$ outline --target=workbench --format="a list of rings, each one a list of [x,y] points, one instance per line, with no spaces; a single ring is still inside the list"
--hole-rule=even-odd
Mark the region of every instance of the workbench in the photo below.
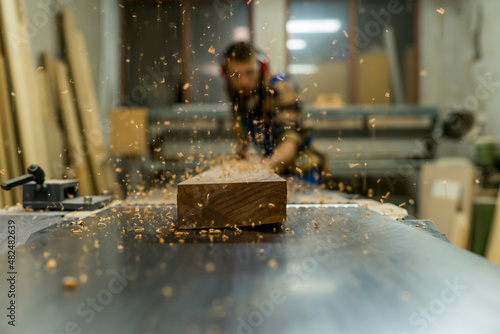
[[[180,231],[176,229],[176,208],[174,204],[143,201],[115,202],[110,206],[91,212],[27,212],[18,207],[0,211],[1,234],[6,235],[8,220],[16,222],[21,243],[16,250],[16,328],[9,326],[4,314],[0,326],[0,333],[222,333],[500,333],[500,268],[483,258],[449,244],[430,222],[396,217],[404,215],[404,210],[377,210],[376,201],[343,198],[336,193],[322,190],[320,197],[312,192],[289,198],[286,222],[239,229]],[[0,284],[2,308],[6,314],[7,268],[6,248],[3,244],[0,267],[4,277]],[[66,276],[76,277],[78,284],[70,285],[63,282]],[[292,198],[308,198],[307,205]]]

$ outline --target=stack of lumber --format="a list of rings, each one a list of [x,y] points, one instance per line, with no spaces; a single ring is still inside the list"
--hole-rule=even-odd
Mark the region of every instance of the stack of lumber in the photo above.
[[[0,85],[1,103],[0,110],[2,122],[2,148],[3,154],[0,154],[0,169],[2,173],[2,181],[20,175],[30,163],[35,163],[45,166],[47,177],[52,177],[52,171],[50,167],[46,132],[43,125],[42,104],[36,83],[37,75],[31,60],[31,51],[25,24],[23,18],[22,7],[18,1],[0,1],[1,48],[0,57]],[[3,192],[1,205],[10,205],[19,200],[19,192],[7,193]]]
[[[62,29],[64,33],[64,60],[51,57],[48,53],[43,53],[41,67],[34,63],[26,21],[21,0],[13,0],[0,2],[0,145],[0,182],[24,174],[29,165],[35,163],[43,167],[48,178],[79,178],[81,185],[81,195],[92,195],[108,189],[118,195],[116,178],[104,141],[104,133],[101,126],[95,88],[92,78],[90,64],[83,34],[76,27],[73,16],[70,12],[62,12]],[[16,204],[21,201],[19,189],[9,192],[2,191],[0,195],[0,207]]]

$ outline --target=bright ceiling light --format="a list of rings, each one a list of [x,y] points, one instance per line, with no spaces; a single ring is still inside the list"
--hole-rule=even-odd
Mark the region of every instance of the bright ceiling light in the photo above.
[[[286,27],[288,33],[331,33],[339,31],[341,27],[341,22],[336,19],[331,19],[327,20],[292,20],[287,22]]]
[[[306,48],[307,47],[307,43],[305,40],[301,39],[288,39],[286,43],[287,49],[292,50],[302,50]]]

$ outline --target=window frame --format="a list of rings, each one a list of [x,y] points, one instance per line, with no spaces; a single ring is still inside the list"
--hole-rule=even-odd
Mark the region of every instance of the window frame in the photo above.
[[[332,2],[347,2],[348,8],[348,20],[349,24],[348,28],[349,40],[349,46],[350,50],[356,49],[356,41],[358,37],[356,33],[356,28],[358,24],[358,9],[361,2],[375,2],[378,0],[328,0]],[[411,0],[414,4],[414,11],[415,15],[414,22],[414,37],[416,53],[416,73],[412,73],[415,80],[414,84],[417,91],[415,91],[417,103],[420,101],[420,84],[418,73],[420,66],[420,56],[419,52],[420,46],[420,37],[419,33],[420,23],[420,0]],[[348,56],[348,83],[348,104],[357,104],[356,88],[358,84],[357,76],[359,69],[359,55],[355,52],[354,52]],[[286,0],[287,18],[285,25],[290,20],[291,6],[293,2],[304,2],[304,0]],[[291,63],[290,52],[285,47],[286,53],[286,67]],[[326,0],[307,0],[307,2],[315,2],[324,1]],[[289,33],[285,30],[286,34],[285,41],[289,40]]]
[[[243,3],[247,0],[120,0],[119,4],[122,9],[120,18],[122,26],[126,23],[123,17],[126,4],[156,6],[166,3],[178,3],[180,7],[185,8],[181,12],[180,20],[183,27],[181,30],[181,59],[182,57],[181,82],[182,87],[189,82],[189,70],[191,62],[190,51],[191,23],[192,9],[193,5],[200,3],[213,3],[230,4],[234,2]],[[127,92],[126,67],[125,57],[126,58],[125,50],[122,49],[121,56],[121,83],[120,88],[122,92]],[[248,6],[248,27],[251,32],[251,41],[253,41],[253,9],[254,3]],[[180,98],[183,103],[189,103],[191,100],[190,90],[180,89]],[[122,41],[126,40],[125,29],[122,29],[121,35]],[[125,105],[127,104],[122,93],[121,104]]]

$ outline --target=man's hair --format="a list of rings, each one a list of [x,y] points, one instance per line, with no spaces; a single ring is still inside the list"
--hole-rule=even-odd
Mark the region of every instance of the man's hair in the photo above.
[[[258,53],[255,49],[250,43],[246,42],[238,42],[231,45],[225,50],[224,55],[224,62],[226,65],[228,61],[240,61],[244,62],[249,60],[255,57],[258,57]]]

